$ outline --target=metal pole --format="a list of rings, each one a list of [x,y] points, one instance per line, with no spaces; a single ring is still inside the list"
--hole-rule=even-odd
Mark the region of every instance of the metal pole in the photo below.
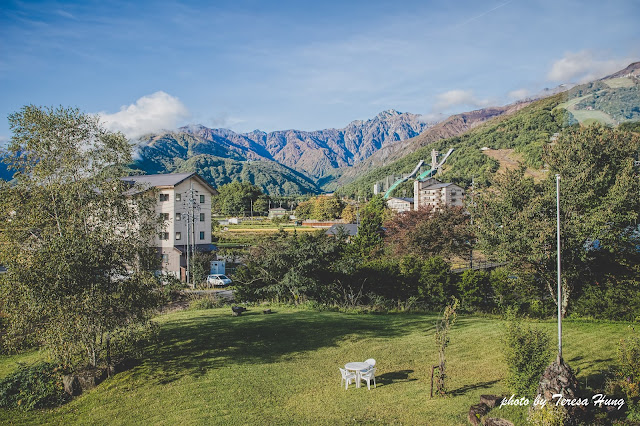
[[[187,208],[186,211],[185,218],[187,222],[187,230],[186,253],[186,277],[187,285],[191,284],[190,283],[190,258],[189,254],[190,246],[190,219],[188,207],[190,201],[186,200],[185,204]]]
[[[561,287],[561,254],[560,225],[560,175],[556,173],[557,211],[557,286],[558,328],[558,359],[562,360],[562,328]]]

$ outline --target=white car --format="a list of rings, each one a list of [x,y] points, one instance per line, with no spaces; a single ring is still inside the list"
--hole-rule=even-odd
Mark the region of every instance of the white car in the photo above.
[[[232,280],[227,277],[226,275],[220,274],[212,274],[207,276],[207,282],[209,285],[216,286],[226,286],[231,284]]]

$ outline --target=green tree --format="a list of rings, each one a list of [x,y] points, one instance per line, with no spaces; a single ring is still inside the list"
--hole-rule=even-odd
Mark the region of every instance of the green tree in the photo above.
[[[579,296],[584,285],[613,274],[619,279],[637,279],[634,270],[640,259],[636,248],[640,241],[636,231],[640,212],[640,181],[632,163],[640,147],[640,139],[637,135],[600,126],[591,126],[586,128],[571,128],[562,133],[556,144],[546,146],[544,160],[549,166],[549,175],[539,184],[524,176],[524,167],[495,176],[492,186],[477,192],[472,210],[480,249],[494,259],[510,263],[512,269],[528,270],[535,274],[555,301],[556,241],[556,190],[555,173],[560,174],[562,255],[563,262],[562,309],[565,314],[571,300]]]
[[[94,366],[103,359],[110,334],[120,327],[148,320],[159,299],[155,290],[157,283],[153,273],[158,267],[159,258],[150,243],[158,230],[159,220],[155,211],[155,195],[129,187],[121,178],[126,172],[125,167],[131,160],[131,148],[122,134],[105,131],[96,118],[73,109],[36,107],[29,105],[8,117],[13,134],[5,161],[15,173],[13,185],[1,182],[0,213],[0,263],[8,267],[0,282],[3,310],[9,317],[8,341],[14,348],[22,343],[40,344],[49,349],[57,360],[69,366],[79,359]]]
[[[313,218],[319,220],[333,220],[339,218],[342,211],[344,207],[344,203],[338,198],[331,196],[320,196],[315,198],[314,203]]]
[[[372,198],[360,211],[360,222],[358,228],[357,235],[352,239],[351,250],[358,255],[362,257],[370,257],[375,255],[381,251],[383,246],[383,232],[382,225],[385,218],[388,214],[386,203],[382,196],[378,195]]]
[[[469,226],[469,216],[461,207],[450,207],[434,210],[429,205],[427,207],[398,214],[385,223],[385,240],[394,254],[401,256],[408,254],[414,254],[424,258],[435,256],[441,256],[446,258],[459,257],[468,258],[473,238]]]
[[[330,285],[337,277],[335,268],[344,251],[345,242],[343,238],[328,237],[322,230],[316,233],[290,234],[282,231],[274,237],[268,239],[252,248],[243,266],[237,270],[235,275],[236,289],[236,299],[247,300],[275,299],[297,303],[310,299],[325,302],[332,298]]]
[[[259,196],[253,203],[253,209],[254,213],[263,213],[268,211],[269,205],[269,197],[265,195],[261,196]]]
[[[313,215],[314,205],[314,200],[309,200],[299,203],[295,211],[296,218],[302,220],[310,219]]]
[[[251,211],[252,203],[264,198],[264,196],[259,187],[246,182],[236,181],[223,185],[218,188],[218,195],[212,197],[212,210],[225,215],[243,215]]]
[[[356,207],[352,204],[347,204],[342,211],[340,217],[347,223],[355,223],[357,219],[357,211]]]

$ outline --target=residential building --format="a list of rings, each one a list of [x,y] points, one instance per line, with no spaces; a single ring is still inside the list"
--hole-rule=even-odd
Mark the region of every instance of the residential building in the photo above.
[[[347,240],[351,240],[352,237],[357,235],[358,228],[358,224],[333,224],[325,233],[326,235],[331,236],[335,236],[343,232],[347,238]]]
[[[461,187],[452,183],[443,183],[434,178],[422,180],[416,180],[414,183],[414,209],[418,210],[420,207],[430,205],[436,210],[440,209],[445,206],[463,206],[465,192]]]
[[[285,208],[279,207],[277,208],[273,208],[269,209],[268,216],[269,219],[284,217],[288,218],[289,217],[289,213]]]
[[[402,198],[392,197],[387,200],[387,204],[389,208],[397,213],[400,213],[405,211],[409,211],[414,209],[414,198]]]
[[[176,174],[166,174],[131,176],[122,179],[125,181],[140,185],[146,189],[155,189],[157,193],[156,211],[162,218],[164,222],[164,228],[152,243],[162,258],[162,273],[172,275],[182,280],[186,280],[187,254],[187,245],[194,247],[197,252],[210,252],[216,249],[212,244],[211,196],[217,195],[217,191],[196,173],[180,173]]]

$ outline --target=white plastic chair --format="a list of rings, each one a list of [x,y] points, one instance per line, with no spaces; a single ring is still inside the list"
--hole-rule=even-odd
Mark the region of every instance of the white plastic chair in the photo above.
[[[369,389],[370,391],[370,386],[371,380],[373,380],[374,386],[375,389],[376,387],[375,375],[376,369],[372,367],[372,368],[365,373],[360,373],[360,378],[361,382],[363,380],[367,382],[368,391]]]
[[[351,372],[346,370],[346,369],[339,368],[340,371],[342,376],[341,385],[342,387],[342,383],[345,383],[345,389],[348,389],[348,386],[352,381],[355,385],[356,383],[357,376],[355,372]]]
[[[374,359],[368,359],[363,362],[370,365],[369,366],[369,367],[365,369],[361,370],[360,369],[361,373],[365,373],[372,369],[376,364],[376,360]]]

